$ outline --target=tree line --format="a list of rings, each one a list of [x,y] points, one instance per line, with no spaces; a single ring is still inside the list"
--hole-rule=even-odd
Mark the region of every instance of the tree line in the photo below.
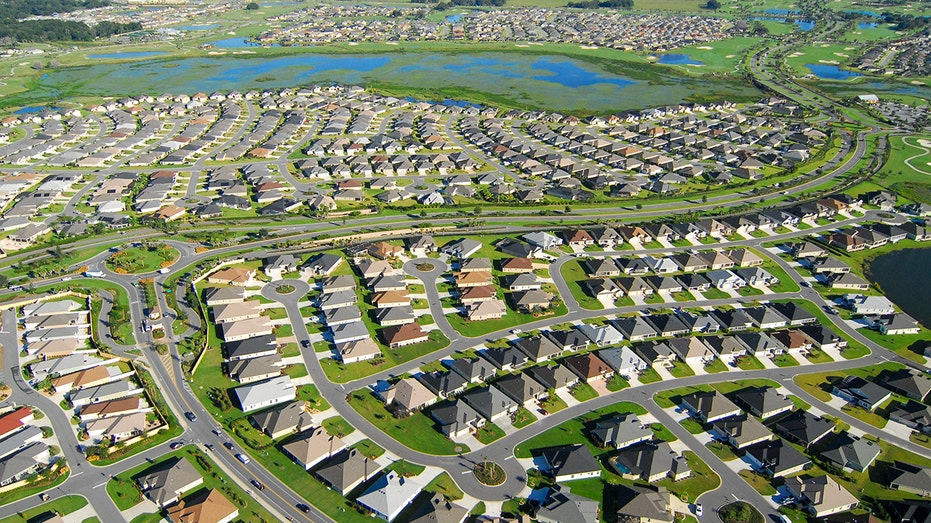
[[[103,21],[92,27],[82,22],[49,19],[31,20],[22,20],[32,16],[43,16],[105,6],[110,4],[105,0],[6,0],[0,3],[0,41],[9,42],[87,41],[91,41],[97,38],[104,38],[117,34],[141,30],[142,26],[138,22],[122,23]]]
[[[567,3],[567,7],[572,8],[587,8],[591,9],[600,8],[618,8],[629,9],[633,7],[633,0],[583,0],[585,1],[571,2]]]

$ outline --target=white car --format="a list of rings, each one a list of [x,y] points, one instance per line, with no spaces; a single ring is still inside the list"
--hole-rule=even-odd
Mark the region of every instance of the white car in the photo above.
[[[250,463],[250,459],[245,455],[241,453],[237,453],[235,456],[237,460],[239,460],[241,463],[246,464]]]
[[[695,515],[698,517],[702,517],[703,513],[703,507],[701,503],[695,505]]]

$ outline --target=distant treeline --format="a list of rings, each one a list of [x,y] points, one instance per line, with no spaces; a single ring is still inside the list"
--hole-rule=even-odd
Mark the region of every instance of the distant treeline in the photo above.
[[[920,16],[885,12],[881,15],[885,22],[892,24],[896,24],[895,29],[904,31],[923,28],[931,24],[931,18]]]
[[[0,40],[5,42],[90,41],[99,37],[108,37],[113,35],[142,29],[141,24],[135,22],[124,24],[104,21],[92,27],[80,22],[47,19],[37,20],[22,20],[32,16],[44,16],[109,5],[108,0],[0,0]]]
[[[587,8],[591,9],[598,8],[620,8],[629,9],[633,7],[633,0],[584,0],[586,1],[571,2],[567,3],[567,7],[574,8]]]
[[[438,10],[445,10],[452,7],[463,6],[469,7],[478,6],[501,6],[505,5],[505,0],[448,0],[448,1],[437,3],[436,8]],[[436,0],[411,0],[412,3],[432,3]]]
[[[18,22],[14,20],[0,20],[0,39],[22,42],[73,41],[91,41],[98,37],[107,37],[117,34],[141,30],[142,26],[137,22],[123,24],[103,21],[92,27],[82,22],[43,19],[41,20],[30,20]]]

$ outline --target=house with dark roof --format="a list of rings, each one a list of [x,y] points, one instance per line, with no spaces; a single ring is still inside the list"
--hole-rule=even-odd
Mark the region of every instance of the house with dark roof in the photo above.
[[[530,337],[520,338],[514,341],[514,345],[521,351],[525,353],[532,362],[539,363],[550,360],[562,353],[563,348],[554,343],[549,337],[540,335]]]
[[[599,523],[599,502],[566,492],[562,492],[555,488],[550,488],[546,496],[535,510],[535,519],[540,523]]]
[[[419,374],[417,377],[423,385],[433,393],[441,398],[449,398],[463,392],[466,388],[468,383],[462,376],[457,373],[449,371],[434,371],[432,372]]]
[[[478,353],[498,368],[505,372],[517,369],[524,366],[530,361],[528,355],[511,344],[505,347],[489,348],[484,349]]]
[[[558,364],[551,364],[531,367],[527,372],[537,381],[548,389],[553,389],[556,393],[565,392],[571,387],[580,381],[579,377],[565,366]]]
[[[835,426],[834,422],[825,418],[818,417],[803,410],[795,410],[789,414],[775,420],[770,426],[778,435],[792,442],[805,447],[809,447],[832,432]]]
[[[726,310],[716,309],[710,313],[714,318],[723,328],[729,332],[739,332],[753,327],[753,322],[741,309],[734,309]]]
[[[643,343],[639,343],[633,346],[634,352],[653,367],[660,366],[668,368],[673,366],[676,360],[676,355],[668,345],[664,342],[647,342]]]
[[[530,406],[534,401],[545,399],[548,395],[547,389],[541,384],[537,382],[530,375],[523,373],[509,374],[495,381],[494,385],[512,399],[522,405],[526,407]]]
[[[916,431],[926,434],[931,434],[931,407],[915,401],[909,401],[906,403],[898,403],[898,407],[893,405],[888,415],[890,421],[902,424]]]
[[[779,393],[773,387],[750,387],[736,391],[732,396],[733,401],[752,415],[765,419],[790,411],[794,408],[794,403],[787,397]]]
[[[847,376],[838,384],[834,385],[832,393],[837,396],[855,405],[859,406],[872,412],[882,404],[892,398],[892,392],[876,383],[864,379],[858,376]]]
[[[755,418],[745,413],[717,420],[711,423],[711,433],[717,439],[727,443],[736,449],[741,449],[760,442],[771,440],[775,437],[772,432]]]
[[[901,369],[894,371],[881,373],[878,380],[888,389],[914,400],[921,402],[925,401],[931,393],[931,378],[927,374],[914,372],[908,369]]]
[[[548,448],[541,450],[540,455],[545,463],[545,472],[552,475],[557,482],[599,477],[601,476],[601,466],[587,445],[579,444]]]
[[[672,523],[674,519],[674,513],[671,507],[670,495],[666,489],[661,487],[657,490],[637,485],[619,485],[615,494],[615,504],[618,521],[626,520],[653,523]]]
[[[817,318],[805,309],[794,302],[773,303],[769,305],[787,319],[790,326],[797,326],[817,322]]]
[[[674,314],[660,314],[656,315],[650,315],[645,318],[648,323],[655,329],[659,336],[666,337],[678,336],[690,333],[691,329],[686,325]]]
[[[204,480],[201,475],[187,459],[181,458],[173,458],[166,462],[136,478],[136,481],[143,492],[150,500],[161,508],[176,502],[186,493],[203,484]]]
[[[363,482],[374,476],[379,471],[380,467],[375,461],[370,459],[355,449],[348,449],[337,454],[323,463],[314,473],[318,478],[332,489],[345,496]]]
[[[611,321],[611,323],[624,337],[632,342],[640,341],[657,336],[658,334],[655,328],[642,316],[630,316],[632,317],[620,318]]]
[[[421,503],[415,505],[413,510],[409,515],[408,523],[463,523],[469,515],[469,511],[465,508],[451,501],[447,500],[444,495],[436,493],[430,496],[425,496]]]
[[[902,462],[896,460],[891,467],[887,467],[886,476],[889,481],[889,487],[892,489],[919,495],[925,497],[931,497],[931,469],[919,466],[914,464]]]
[[[577,329],[571,329],[569,330],[550,330],[544,331],[543,335],[550,339],[553,343],[560,347],[565,351],[575,351],[587,349],[591,340],[586,335]]]
[[[777,477],[788,476],[802,471],[811,463],[810,459],[780,438],[772,440],[763,441],[745,448],[744,458],[752,465],[754,469],[771,477]]]
[[[835,463],[842,469],[860,472],[866,471],[879,455],[882,450],[879,445],[865,439],[850,435],[846,432],[841,432],[830,439],[823,445],[819,445],[821,457]]]
[[[470,383],[475,383],[486,380],[495,376],[496,370],[494,366],[485,359],[477,358],[460,358],[447,362],[443,362],[454,371],[458,373]]]
[[[732,416],[739,414],[741,412],[739,408],[724,396],[716,391],[699,391],[681,397],[680,404],[693,416],[705,423],[709,423]]]
[[[641,443],[623,449],[611,458],[611,462],[620,475],[626,479],[641,480],[651,483],[667,478],[677,481],[691,476],[691,470],[685,458],[673,450],[667,442],[662,441],[653,443]]]
[[[495,386],[491,385],[477,388],[470,390],[463,394],[461,398],[471,405],[478,413],[488,420],[494,423],[495,421],[513,414],[517,411],[520,405],[501,390]]]
[[[624,448],[639,443],[649,441],[653,438],[653,431],[651,426],[643,424],[635,414],[617,414],[596,422],[590,433],[591,439],[601,447],[612,447],[616,449]]]
[[[443,402],[432,408],[429,412],[430,417],[437,423],[440,431],[445,435],[452,438],[459,437],[469,434],[474,429],[481,428],[485,423],[485,418],[474,409],[467,403],[458,399],[451,402]]]

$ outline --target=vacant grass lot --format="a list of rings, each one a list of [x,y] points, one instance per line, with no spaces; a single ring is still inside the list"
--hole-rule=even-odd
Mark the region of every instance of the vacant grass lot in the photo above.
[[[411,449],[430,454],[441,455],[450,455],[455,454],[459,451],[468,452],[467,448],[452,441],[436,430],[433,425],[433,421],[425,414],[419,412],[402,419],[397,419],[385,408],[384,403],[374,396],[372,392],[365,390],[351,392],[349,404],[378,428]]]
[[[48,502],[18,513],[0,519],[0,523],[28,523],[34,521],[38,521],[38,516],[45,514],[49,512],[54,512],[62,516],[70,514],[86,506],[89,502],[82,496],[74,495],[70,495]]]

